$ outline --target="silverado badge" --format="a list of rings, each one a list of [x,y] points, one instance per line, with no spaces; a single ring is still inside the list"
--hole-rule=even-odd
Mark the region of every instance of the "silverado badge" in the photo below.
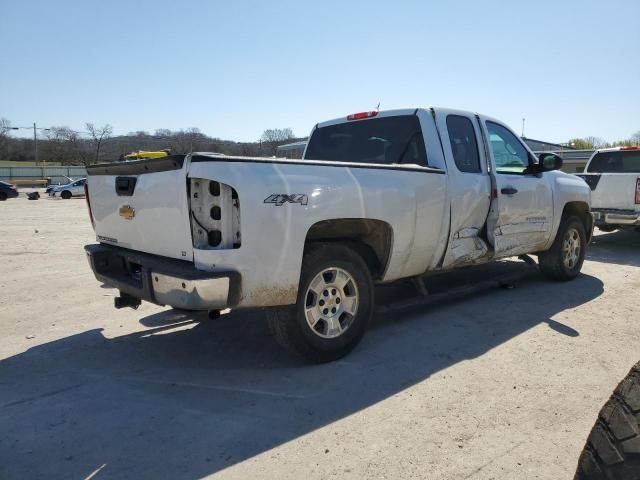
[[[131,220],[135,215],[135,209],[129,205],[125,205],[119,208],[119,215],[125,219],[127,220]]]

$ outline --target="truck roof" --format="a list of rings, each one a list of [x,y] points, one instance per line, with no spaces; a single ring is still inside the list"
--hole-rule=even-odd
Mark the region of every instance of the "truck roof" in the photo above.
[[[433,110],[437,112],[448,114],[476,115],[476,114],[480,115],[483,119],[497,122],[498,123],[503,124],[503,122],[488,116],[465,110],[441,107],[414,107],[412,108],[407,108],[387,110],[377,111],[359,112],[325,121],[316,124],[315,128],[320,128],[356,120],[365,120],[371,118],[377,118],[404,115],[411,115],[420,110],[426,111]],[[353,118],[359,116],[361,118]]]
[[[594,156],[597,153],[601,152],[618,151],[627,151],[640,150],[640,146],[620,146],[618,147],[612,147],[596,149],[594,152]]]

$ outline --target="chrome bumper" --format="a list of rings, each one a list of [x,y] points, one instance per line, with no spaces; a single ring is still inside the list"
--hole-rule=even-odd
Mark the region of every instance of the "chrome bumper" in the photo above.
[[[176,308],[192,310],[219,310],[237,305],[240,293],[240,275],[236,272],[208,272],[196,269],[192,263],[129,250],[105,244],[94,244],[85,246],[89,264],[98,280],[133,297],[160,305],[169,305]]]
[[[197,310],[216,309],[222,309],[228,307],[229,287],[230,281],[229,277],[222,277],[193,280],[178,277],[172,275],[152,272],[153,280],[153,295],[157,303],[178,308]]]
[[[596,225],[602,225],[606,224],[613,225],[621,225],[640,226],[640,213],[629,211],[610,212],[612,211],[595,211],[593,213]]]

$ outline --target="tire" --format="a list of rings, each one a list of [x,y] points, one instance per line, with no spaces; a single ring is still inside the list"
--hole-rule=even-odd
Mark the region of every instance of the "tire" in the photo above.
[[[319,244],[308,248],[303,258],[301,276],[296,304],[289,307],[268,310],[268,323],[270,331],[278,343],[289,351],[315,363],[323,363],[339,359],[349,353],[360,341],[365,333],[374,310],[374,288],[370,272],[362,257],[347,246],[336,244]]]
[[[71,198],[72,196],[71,192],[69,191],[62,191],[60,195],[62,199],[64,199],[66,200]]]
[[[603,407],[594,426],[589,435],[585,446],[579,458],[578,465],[574,480],[606,480],[613,479],[640,480],[640,362],[634,366],[626,377],[618,384],[613,394]]]
[[[0,192],[0,201],[6,201],[8,197],[6,193],[4,192]]]
[[[578,276],[583,264],[586,250],[587,240],[584,224],[579,217],[573,216],[565,216],[562,220],[557,233],[553,244],[549,250],[539,254],[539,267],[543,275],[551,279],[561,281],[566,281],[571,280]]]

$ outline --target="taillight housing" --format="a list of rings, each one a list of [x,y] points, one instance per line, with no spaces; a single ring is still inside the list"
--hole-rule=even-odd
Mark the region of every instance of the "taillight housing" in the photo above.
[[[84,187],[85,198],[88,210],[91,223],[92,227],[95,232],[95,223],[91,208],[90,200],[89,195],[89,191],[88,182],[85,182]]]
[[[635,204],[638,205],[640,205],[640,176],[636,181],[635,200]]]
[[[370,111],[368,112],[361,112],[353,114],[347,116],[347,120],[351,121],[354,120],[358,120],[375,117],[378,113],[378,111]]]

